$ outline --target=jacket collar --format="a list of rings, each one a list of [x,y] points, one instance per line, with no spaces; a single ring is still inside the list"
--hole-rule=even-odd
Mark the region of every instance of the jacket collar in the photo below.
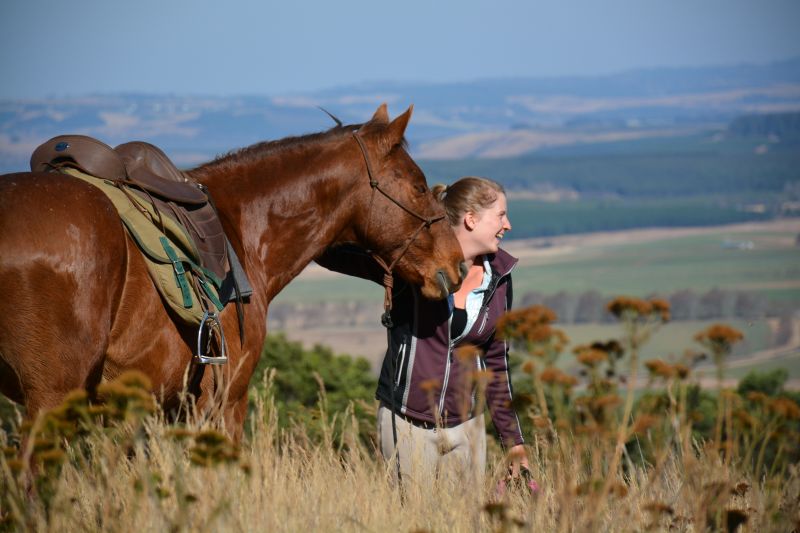
[[[512,256],[507,252],[501,248],[497,253],[487,255],[488,259],[494,274],[501,276],[504,276],[510,273],[517,263],[518,259]]]

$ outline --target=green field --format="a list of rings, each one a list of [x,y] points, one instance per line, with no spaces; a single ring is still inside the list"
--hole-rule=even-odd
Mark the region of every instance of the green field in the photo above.
[[[693,340],[696,334],[720,320],[708,320],[704,321],[683,321],[663,324],[642,348],[640,355],[643,360],[658,358],[668,361],[679,361],[685,350],[702,351],[702,346]],[[744,333],[744,340],[734,347],[732,358],[772,347],[772,333],[768,323],[762,320],[752,322],[732,319],[722,321]],[[597,340],[604,341],[614,338],[619,338],[622,334],[622,328],[616,324],[572,324],[561,327],[570,339],[569,349],[582,344],[590,343]],[[575,360],[571,352],[562,354],[559,364],[566,368],[575,366]]]
[[[725,227],[714,228],[707,234],[664,239],[656,241],[608,245],[588,238],[568,252],[552,255],[547,248],[529,250],[514,272],[514,289],[518,301],[529,291],[551,294],[564,291],[577,293],[593,289],[606,296],[623,295],[646,296],[655,293],[663,294],[682,289],[705,291],[714,288],[753,291],[775,301],[783,301],[795,306],[800,305],[800,248],[794,244],[796,235],[793,231],[777,231],[765,225],[763,230],[744,233],[732,231]],[[352,300],[359,301],[381,301],[383,290],[373,283],[344,276],[317,278],[302,276],[290,284],[275,301],[311,302]],[[723,248],[725,241],[752,241],[754,249],[744,250]],[[509,241],[508,249],[514,250],[514,241]]]
[[[762,224],[749,231],[728,227],[710,228],[701,233],[648,241],[639,236],[637,243],[618,238],[613,244],[602,236],[582,236],[573,241],[553,240],[552,248],[520,247],[521,243],[508,242],[507,247],[523,257],[514,272],[515,307],[519,307],[529,292],[552,296],[561,291],[574,295],[593,289],[608,299],[619,294],[644,297],[656,294],[666,296],[676,291],[690,289],[699,295],[715,288],[731,292],[744,291],[759,295],[768,302],[770,309],[800,309],[800,247],[795,244],[799,224],[781,228],[773,224]],[[724,322],[742,331],[746,338],[734,349],[733,360],[773,347],[776,336],[765,317],[747,320],[727,317],[710,320],[684,320],[665,324],[642,349],[642,359],[659,358],[676,361],[688,349],[697,350],[701,348],[693,339],[694,335],[714,322]],[[291,283],[277,298],[276,302],[366,301],[380,303],[383,297],[383,289],[373,283],[343,276],[304,276]],[[560,324],[572,341],[558,363],[565,368],[574,368],[574,358],[570,351],[575,345],[620,337],[621,327],[614,322],[599,324]],[[796,353],[777,360],[760,361],[746,366],[732,366],[725,374],[739,379],[751,370],[765,371],[775,368],[787,368],[790,379],[800,379],[800,354]],[[722,246],[726,242],[752,242],[752,249],[732,249]],[[705,375],[713,377],[713,370],[704,370]]]
[[[527,291],[550,293],[561,291],[578,292],[594,289],[606,295],[622,294],[644,296],[654,293],[663,294],[682,289],[705,291],[714,288],[759,292],[769,299],[800,303],[800,247],[793,245],[794,234],[789,233],[777,235],[770,231],[750,233],[733,233],[723,228],[712,234],[676,238],[649,243],[625,244],[606,246],[586,246],[570,254],[548,258],[535,259],[537,264],[520,266],[515,272],[514,283],[518,294]],[[753,242],[753,249],[729,249],[722,246],[727,241]]]
[[[615,231],[646,227],[688,227],[711,226],[770,219],[772,215],[766,212],[748,212],[742,208],[745,202],[722,201],[711,198],[678,198],[625,200],[617,198],[611,199],[592,199],[576,201],[550,202],[514,198],[512,193],[509,204],[514,236],[518,238],[541,237],[597,231]]]
[[[749,321],[732,319],[723,320],[687,321],[668,323],[660,327],[640,351],[640,360],[659,359],[670,362],[679,362],[685,350],[703,352],[703,347],[693,340],[696,334],[714,323],[723,322],[741,331],[745,338],[735,346],[729,361],[737,364],[726,369],[725,376],[731,378],[740,378],[753,370],[764,372],[778,368],[788,369],[790,379],[800,379],[800,351],[779,359],[763,361],[739,366],[738,360],[748,355],[773,347],[773,333],[769,325],[765,320]],[[619,325],[613,324],[575,324],[562,326],[570,340],[568,350],[561,354],[557,362],[558,366],[565,370],[575,370],[579,367],[571,351],[576,346],[597,341],[605,341],[622,336],[622,331]],[[703,369],[697,372],[699,377],[715,377],[715,371],[710,361],[703,361]]]

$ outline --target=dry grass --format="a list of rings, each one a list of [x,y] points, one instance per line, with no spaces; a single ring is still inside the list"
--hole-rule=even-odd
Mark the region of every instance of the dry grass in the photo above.
[[[532,405],[521,415],[529,417],[536,429],[529,450],[532,474],[540,489],[533,495],[524,487],[497,493],[498,483],[507,470],[507,459],[496,445],[489,449],[489,473],[481,486],[448,477],[426,486],[405,478],[401,488],[393,480],[393,465],[383,461],[378,452],[359,441],[360,428],[351,408],[332,417],[320,402],[320,438],[312,438],[305,428],[278,429],[277,410],[269,393],[253,398],[252,430],[239,447],[207,423],[167,424],[155,405],[146,378],[128,374],[102,388],[103,405],[89,405],[83,392],[71,394],[62,406],[0,438],[6,452],[0,457],[0,530],[67,531],[368,531],[546,531],[550,532],[595,531],[713,531],[800,532],[800,465],[785,460],[796,455],[796,426],[800,409],[792,400],[751,393],[747,400],[760,407],[747,413],[741,399],[730,390],[719,395],[713,436],[705,443],[692,437],[692,414],[686,404],[688,365],[661,363],[648,365],[652,386],[661,386],[668,404],[633,404],[633,377],[621,389],[597,371],[603,365],[636,365],[636,351],[670,314],[664,302],[619,298],[608,304],[628,332],[621,343],[587,345],[574,353],[590,372],[584,395],[570,400],[575,381],[552,366],[567,340],[552,324],[556,317],[545,309],[533,308],[508,315],[500,327],[509,338],[524,342],[531,360],[523,367],[537,388]],[[722,365],[740,332],[718,325],[698,334]],[[486,382],[476,375],[481,399]],[[266,377],[265,390],[270,391],[273,373]],[[767,445],[776,453],[765,463]]]
[[[9,530],[70,531],[189,531],[197,530],[236,531],[683,531],[727,530],[726,521],[746,517],[743,531],[790,531],[797,526],[800,470],[795,464],[785,476],[754,479],[710,450],[694,448],[687,456],[679,450],[661,454],[657,463],[637,468],[628,456],[619,476],[601,477],[602,465],[613,457],[616,436],[599,432],[570,435],[556,431],[543,433],[531,447],[533,473],[541,488],[536,497],[522,491],[508,491],[501,499],[494,493],[499,471],[504,471],[503,457],[496,448],[491,453],[492,474],[481,488],[446,480],[431,488],[404,484],[404,499],[391,479],[391,470],[374,452],[358,444],[356,427],[339,442],[309,443],[300,430],[278,433],[274,406],[269,402],[257,401],[253,434],[239,449],[213,430],[190,426],[178,429],[165,423],[158,414],[128,415],[58,444],[66,456],[59,467],[47,467],[33,458],[34,472],[12,457],[1,461],[3,525]]]

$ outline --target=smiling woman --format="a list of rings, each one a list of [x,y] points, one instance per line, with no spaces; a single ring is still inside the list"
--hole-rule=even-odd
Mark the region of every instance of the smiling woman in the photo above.
[[[516,471],[527,464],[519,422],[512,408],[507,345],[496,334],[496,322],[511,306],[511,271],[518,261],[498,246],[511,225],[507,213],[505,192],[499,184],[486,178],[464,177],[449,186],[437,185],[431,190],[443,206],[466,260],[462,284],[444,301],[429,301],[415,288],[403,283],[395,286],[389,337],[376,396],[381,403],[378,415],[378,434],[383,457],[399,462],[398,471],[414,483],[429,485],[438,477],[455,475],[465,482],[482,480],[485,468],[486,438],[483,421],[483,408],[475,398],[485,397],[494,423],[503,445],[508,447]],[[316,261],[328,269],[381,282],[382,270],[366,253],[353,247],[340,247],[326,250]],[[485,396],[477,383],[485,383]]]

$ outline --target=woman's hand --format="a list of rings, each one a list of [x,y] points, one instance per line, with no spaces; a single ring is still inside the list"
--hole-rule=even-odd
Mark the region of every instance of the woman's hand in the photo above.
[[[526,488],[533,496],[539,492],[539,485],[533,478],[531,473],[526,451],[522,444],[511,447],[508,452],[509,464],[507,476],[498,483],[497,491],[498,496],[502,496],[508,488],[512,488],[516,487],[517,490]]]
[[[508,452],[508,456],[510,460],[510,472],[513,477],[519,476],[521,466],[530,471],[530,468],[526,451],[524,445],[519,444],[510,448]]]

